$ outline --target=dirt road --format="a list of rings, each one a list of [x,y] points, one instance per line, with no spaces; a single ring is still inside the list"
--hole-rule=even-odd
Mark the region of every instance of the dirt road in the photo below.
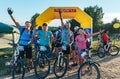
[[[100,63],[101,66],[99,67],[101,75],[101,79],[120,79],[120,54],[118,55],[113,57],[109,56],[105,57],[106,58],[101,59],[97,57],[95,57],[95,60]],[[75,67],[71,70],[67,72],[68,73],[64,76],[65,77],[61,79],[78,79],[77,76],[77,71],[79,67],[77,67],[79,66]],[[25,75],[25,79],[36,79],[34,72],[30,72],[32,73],[28,73]],[[53,73],[52,74],[48,74],[50,75],[45,79],[57,79]],[[0,77],[0,79],[11,79],[11,77],[9,76],[4,76]]]

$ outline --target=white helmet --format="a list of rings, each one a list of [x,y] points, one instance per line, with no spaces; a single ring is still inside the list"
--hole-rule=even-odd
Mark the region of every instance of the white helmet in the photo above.
[[[76,31],[80,28],[77,26],[76,26],[74,27],[74,31]]]

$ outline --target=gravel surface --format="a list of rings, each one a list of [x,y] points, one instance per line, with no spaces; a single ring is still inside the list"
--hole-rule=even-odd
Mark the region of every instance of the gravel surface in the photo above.
[[[100,63],[101,66],[99,67],[101,75],[101,79],[120,79],[120,54],[116,56],[106,56],[106,57],[101,59],[96,56],[97,57],[94,57],[97,62]],[[77,71],[79,67],[80,66],[76,66],[75,68],[74,66],[72,70],[68,70],[65,76],[62,78],[60,79],[78,79],[77,76]],[[33,70],[31,73],[26,73],[25,75],[25,79],[36,79],[34,72]],[[57,79],[53,73],[49,74],[49,76],[45,79]],[[11,76],[3,76],[1,77],[0,78],[1,79],[11,79]]]

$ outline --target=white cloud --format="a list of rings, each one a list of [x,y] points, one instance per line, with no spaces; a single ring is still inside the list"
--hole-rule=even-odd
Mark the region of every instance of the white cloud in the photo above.
[[[113,21],[114,18],[116,18],[120,20],[120,13],[105,13],[103,18],[103,22],[106,23],[111,23],[109,22]]]

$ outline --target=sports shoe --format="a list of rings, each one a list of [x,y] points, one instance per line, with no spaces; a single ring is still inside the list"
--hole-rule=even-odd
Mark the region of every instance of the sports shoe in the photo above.
[[[68,66],[68,69],[72,70],[72,67],[70,66]]]
[[[76,64],[72,64],[73,67],[78,65],[77,62]]]

